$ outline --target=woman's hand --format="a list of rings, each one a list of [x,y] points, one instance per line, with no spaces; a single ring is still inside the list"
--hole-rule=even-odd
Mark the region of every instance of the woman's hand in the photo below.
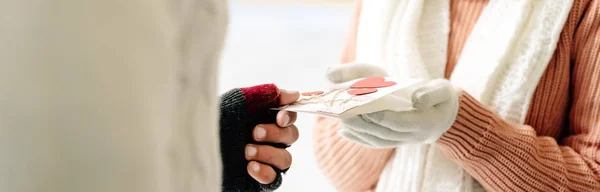
[[[408,143],[431,143],[436,141],[451,126],[455,119],[458,111],[458,92],[446,79],[437,79],[427,81],[422,84],[412,87],[412,98],[413,109],[408,111],[394,111],[394,102],[390,100],[390,104],[376,112],[367,114],[362,114],[342,119],[343,128],[339,131],[343,137],[366,146],[376,148],[389,148]],[[331,82],[338,83],[366,77],[382,77],[387,75],[384,70],[376,66],[359,63],[352,63],[341,65],[331,68],[326,75]]]
[[[251,144],[247,144],[245,150],[245,158],[250,161],[247,166],[247,171],[254,179],[263,184],[267,184],[272,183],[275,179],[277,174],[271,166],[278,168],[280,170],[284,170],[290,167],[292,162],[292,156],[285,148],[277,148],[270,145]],[[294,124],[298,115],[294,112],[286,111],[279,111],[276,116],[276,123],[272,124],[260,124],[254,127],[252,134],[253,140],[260,143],[277,143],[289,146],[298,140],[299,134],[298,129]],[[287,105],[299,99],[299,93],[280,89],[280,105]]]
[[[458,93],[450,83],[450,82],[444,79],[431,80],[420,86],[412,93],[412,99],[413,109],[405,111],[393,111],[394,102],[387,105],[391,108],[383,108],[378,111],[373,113],[363,114],[342,119],[342,123],[344,127],[340,132],[341,135],[351,140],[373,148],[389,148],[396,147],[402,144],[415,143],[433,143],[444,133],[448,130],[455,121],[458,110]]]

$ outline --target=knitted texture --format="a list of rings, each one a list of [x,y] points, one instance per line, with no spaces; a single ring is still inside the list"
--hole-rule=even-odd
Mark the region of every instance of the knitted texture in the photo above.
[[[241,88],[240,90],[242,93],[247,104],[248,102],[247,109],[248,113],[253,114],[259,114],[263,113],[269,109],[273,108],[278,106],[280,102],[279,92],[276,86],[272,84],[263,84],[265,85],[260,85],[252,87],[246,88]]]
[[[468,95],[461,96],[460,110],[456,122],[448,132],[443,135],[439,143],[445,153],[461,165],[478,181],[491,191],[597,191],[600,185],[598,181],[600,169],[598,152],[600,147],[600,105],[600,86],[597,82],[600,78],[600,0],[576,0],[573,4],[569,17],[563,29],[555,52],[537,86],[525,120],[525,125],[516,125],[505,121]],[[374,187],[382,170],[393,151],[388,150],[361,148],[335,134],[339,125],[333,120],[320,118],[315,133],[315,149],[320,167],[339,190],[346,191],[362,191]],[[471,0],[465,1],[451,0],[451,25],[446,72],[446,76],[450,75],[460,56],[461,50],[487,0]],[[350,43],[345,50],[345,62],[352,61],[354,49]],[[358,8],[356,15],[361,14]]]
[[[282,179],[281,175],[282,171],[272,166],[276,173],[276,177],[273,183],[266,185],[260,184],[247,173],[247,165],[249,161],[245,159],[245,146],[250,143],[261,144],[266,144],[254,142],[252,136],[252,131],[257,124],[270,123],[275,123],[277,111],[269,110],[279,104],[279,93],[277,87],[272,84],[266,84],[253,87],[230,90],[221,96],[220,115],[220,134],[221,150],[223,166],[223,182],[222,187],[223,191],[236,192],[273,191],[281,185]],[[280,144],[269,144],[280,148],[288,147]]]

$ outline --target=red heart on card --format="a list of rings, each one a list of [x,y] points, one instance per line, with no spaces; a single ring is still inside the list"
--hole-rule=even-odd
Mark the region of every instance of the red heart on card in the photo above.
[[[311,92],[304,92],[300,95],[305,96],[319,95],[325,93],[322,91],[315,91]]]
[[[396,82],[390,81],[385,81],[385,78],[381,77],[369,77],[356,82],[349,87],[352,88],[378,88],[387,87],[391,86],[396,85]]]
[[[372,93],[377,92],[377,89],[373,88],[367,88],[365,89],[352,89],[346,92],[349,94],[352,95],[363,95]]]

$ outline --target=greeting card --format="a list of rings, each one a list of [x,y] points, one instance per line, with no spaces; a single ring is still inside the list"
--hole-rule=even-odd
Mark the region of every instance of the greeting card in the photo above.
[[[411,95],[414,88],[423,82],[421,79],[396,81],[392,78],[376,77],[368,77],[336,85],[326,88],[302,92],[299,100],[289,105],[278,108],[278,110],[284,110],[309,113],[336,118],[342,118],[355,115],[375,112],[383,109],[399,111],[408,110],[412,109]]]

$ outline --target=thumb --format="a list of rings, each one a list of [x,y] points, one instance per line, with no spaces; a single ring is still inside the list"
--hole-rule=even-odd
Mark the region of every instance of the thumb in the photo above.
[[[376,66],[364,63],[359,63],[355,62],[353,63],[344,64],[333,67],[328,69],[326,75],[328,80],[333,83],[341,83],[349,81],[360,78],[371,77],[383,77],[388,76],[384,69]]]
[[[300,93],[297,91],[292,91],[283,89],[279,89],[280,94],[280,98],[279,105],[281,106],[290,104],[298,100],[300,96]]]
[[[412,95],[412,99],[413,107],[417,109],[423,109],[428,108],[441,103],[445,102],[449,100],[453,97],[453,94],[457,94],[457,92],[448,80],[442,79],[436,79],[429,82],[425,85],[421,87],[414,91]]]

